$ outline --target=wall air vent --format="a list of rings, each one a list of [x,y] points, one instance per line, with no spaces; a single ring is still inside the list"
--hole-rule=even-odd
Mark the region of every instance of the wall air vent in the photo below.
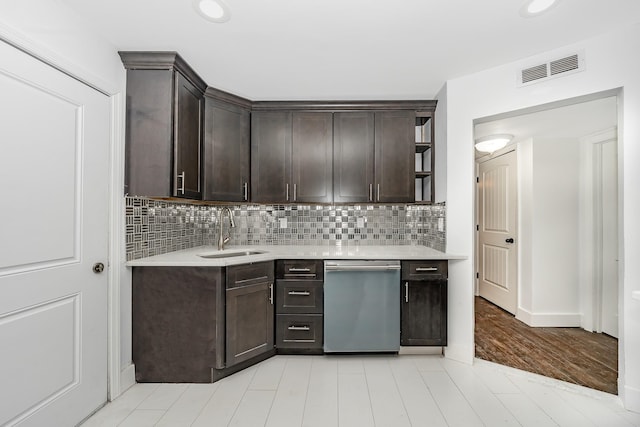
[[[522,83],[527,83],[544,78],[548,77],[547,68],[547,64],[543,64],[535,66],[522,70],[522,76],[521,74]]]
[[[573,70],[577,70],[579,67],[578,54],[574,55],[550,62],[550,75],[556,75],[562,73],[568,72]]]
[[[584,54],[580,53],[576,53],[562,58],[557,59],[541,64],[526,67],[518,71],[518,86],[523,86],[563,76],[584,70]]]

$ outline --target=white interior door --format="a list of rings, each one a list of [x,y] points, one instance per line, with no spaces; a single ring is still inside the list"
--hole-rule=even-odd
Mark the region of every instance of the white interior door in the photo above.
[[[479,295],[511,313],[515,314],[517,306],[517,195],[516,154],[514,150],[503,155],[488,160],[479,164],[478,201],[478,218],[479,222],[478,239],[479,248],[478,253]]]
[[[0,214],[0,378],[0,425],[41,426],[74,426],[107,400],[107,272],[93,273],[92,266],[96,263],[107,265],[108,207],[108,179],[110,124],[110,99],[59,71],[0,41],[0,144],[0,181],[3,187]]]
[[[614,337],[618,337],[618,219],[618,207],[617,160],[617,140],[610,140],[599,145],[600,149],[601,172],[600,181],[600,202],[598,208],[601,212],[601,257],[602,261],[601,278],[602,294],[601,331]]]

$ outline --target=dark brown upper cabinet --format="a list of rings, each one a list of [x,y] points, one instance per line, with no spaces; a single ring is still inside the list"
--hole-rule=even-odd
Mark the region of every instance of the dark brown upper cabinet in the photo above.
[[[290,201],[308,203],[329,203],[333,201],[332,192],[332,144],[333,140],[332,113],[322,112],[293,112],[292,117],[292,174],[291,181],[293,185],[293,193]]]
[[[290,203],[294,202],[309,203],[330,203],[332,199],[332,143],[333,139],[332,120],[332,112],[259,111],[252,114],[251,147],[251,173],[252,189],[251,198],[253,202]]]
[[[127,73],[126,128],[125,194],[146,196],[177,197],[202,199],[202,138],[205,82],[174,52],[119,52]]]
[[[288,197],[290,193],[291,157],[291,113],[284,111],[271,111],[267,112],[256,112],[252,113],[251,128],[251,201],[256,202],[289,202]]]
[[[240,202],[249,200],[250,171],[249,167],[250,151],[250,103],[248,106],[225,101],[209,96],[212,89],[208,89],[206,94],[205,111],[204,152],[204,199],[215,201],[231,201]]]
[[[415,193],[415,176],[414,172],[415,150],[413,137],[415,117],[414,111],[380,111],[378,112],[354,112],[336,113],[334,117],[334,201],[342,203],[377,202],[414,202]]]
[[[375,172],[374,201],[379,202],[414,202],[415,198],[415,143],[414,139],[415,125],[415,111],[387,111],[375,113]]]
[[[374,112],[345,112],[334,114],[334,202],[339,203],[373,202],[374,168]]]

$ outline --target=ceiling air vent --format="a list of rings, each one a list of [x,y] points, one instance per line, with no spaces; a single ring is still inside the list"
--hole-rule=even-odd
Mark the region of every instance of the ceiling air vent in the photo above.
[[[548,80],[553,78],[575,73],[584,70],[583,54],[577,53],[575,54],[534,66],[530,66],[526,68],[519,70],[518,75],[518,86],[522,86]]]

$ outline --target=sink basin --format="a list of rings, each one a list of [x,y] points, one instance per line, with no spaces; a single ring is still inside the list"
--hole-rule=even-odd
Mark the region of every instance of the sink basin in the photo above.
[[[198,254],[199,257],[210,259],[216,259],[233,257],[244,256],[263,254],[267,252],[265,251],[218,251],[220,252],[210,253]]]

